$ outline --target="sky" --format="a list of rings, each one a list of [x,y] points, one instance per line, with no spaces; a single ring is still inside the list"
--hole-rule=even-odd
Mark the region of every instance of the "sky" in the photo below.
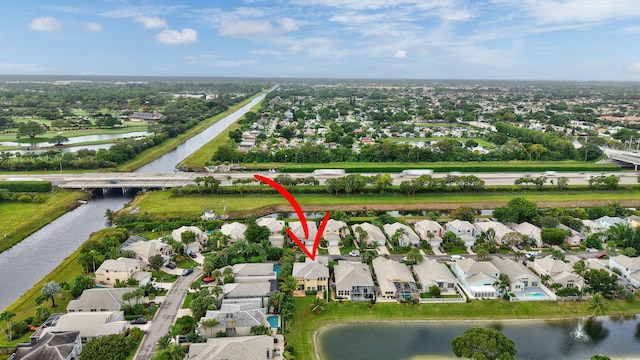
[[[4,0],[0,14],[0,74],[194,76],[337,78],[460,79],[640,81],[640,5],[637,0],[179,0]]]

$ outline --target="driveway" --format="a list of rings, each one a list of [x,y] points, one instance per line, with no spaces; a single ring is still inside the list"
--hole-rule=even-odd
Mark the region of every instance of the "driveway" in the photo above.
[[[149,360],[153,357],[158,339],[163,336],[169,334],[170,328],[173,324],[177,314],[181,307],[187,293],[192,282],[202,275],[202,270],[196,268],[191,275],[180,277],[172,286],[158,310],[149,328],[147,333],[143,338],[142,342],[135,357],[136,360]]]
[[[328,246],[328,251],[329,255],[341,255],[340,251],[340,247],[338,246]]]

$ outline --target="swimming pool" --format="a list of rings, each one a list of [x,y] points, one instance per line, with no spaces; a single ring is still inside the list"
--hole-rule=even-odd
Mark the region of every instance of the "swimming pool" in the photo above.
[[[526,293],[525,296],[532,297],[546,297],[546,295],[542,293],[537,292],[534,292],[530,293]]]
[[[266,318],[270,325],[272,329],[278,329],[279,327],[279,317],[276,315],[271,315]]]

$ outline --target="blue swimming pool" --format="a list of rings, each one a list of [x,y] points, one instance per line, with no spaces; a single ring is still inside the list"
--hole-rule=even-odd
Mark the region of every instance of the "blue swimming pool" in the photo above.
[[[532,292],[534,293],[526,293],[525,297],[526,296],[533,297],[546,297],[546,295],[542,293],[536,292]]]
[[[271,328],[276,329],[280,328],[279,327],[279,317],[276,315],[271,315],[266,318],[269,323]]]
[[[281,271],[281,267],[279,265],[275,264],[274,265],[274,271],[276,274],[276,276],[280,276],[279,275]]]

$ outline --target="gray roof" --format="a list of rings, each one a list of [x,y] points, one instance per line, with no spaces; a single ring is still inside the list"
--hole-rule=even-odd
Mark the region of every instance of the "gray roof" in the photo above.
[[[258,283],[228,283],[223,285],[223,289],[225,298],[251,298],[265,296],[269,296],[274,289],[272,289],[271,282],[260,282]]]
[[[378,257],[371,261],[382,293],[389,291],[395,292],[396,288],[393,282],[398,282],[415,283],[412,275],[407,266],[396,261],[384,258],[385,257]]]
[[[115,311],[111,312],[77,312],[64,314],[60,316],[55,326],[44,329],[48,332],[73,331],[79,331],[81,336],[91,338],[100,337],[113,334],[121,334],[125,332],[127,327],[127,323],[124,319],[124,313],[120,311]]]
[[[275,275],[274,264],[270,263],[243,263],[239,264],[232,265],[233,272],[235,277],[241,277],[262,276]]]
[[[364,240],[369,243],[373,243],[377,241],[381,245],[386,244],[386,238],[384,234],[380,228],[370,223],[364,222],[365,223],[357,224],[352,226],[354,232],[354,236],[360,241],[358,229],[359,228],[367,232],[367,236]]]
[[[107,311],[120,311],[121,305],[125,303],[122,299],[122,294],[136,290],[133,288],[126,288],[96,288],[84,290],[80,297],[77,299],[70,301],[67,307],[67,312],[70,312],[88,309],[104,309]]]
[[[14,360],[65,360],[73,351],[80,334],[78,331],[66,331],[68,332],[46,333],[34,344],[19,345],[16,350]]]
[[[351,290],[353,286],[374,286],[374,284],[370,270],[368,265],[359,262],[339,261],[338,265],[334,266],[334,273],[336,286],[336,290]]]
[[[254,308],[248,304],[223,304],[219,310],[207,311],[204,318],[207,320],[214,319],[218,321],[218,323],[223,324],[227,321],[233,319],[236,326],[258,326],[262,325],[262,319],[266,316],[267,308]]]
[[[428,289],[428,287],[439,282],[450,283],[454,283],[458,280],[451,272],[446,265],[435,260],[425,260],[413,266],[413,270],[422,285],[424,290]]]
[[[470,258],[458,260],[457,259],[456,263],[459,267],[465,274],[465,276],[469,277],[475,274],[481,273],[488,274],[500,274],[500,270],[493,265],[492,263],[488,262],[478,262]]]
[[[274,341],[272,337],[264,335],[258,336],[246,336],[208,339],[206,343],[199,343],[191,344],[189,349],[188,360],[266,360],[272,359],[271,355],[274,348]]]
[[[325,278],[329,278],[329,271],[328,267],[318,262],[313,262],[312,261],[301,263],[297,262],[293,264],[292,277],[296,278],[312,279]]]
[[[498,257],[492,257],[491,262],[495,267],[499,269],[500,273],[505,274],[509,276],[510,280],[514,281],[519,278],[523,276],[540,281],[540,278],[536,275],[528,268],[521,263],[510,259],[505,259]]]

